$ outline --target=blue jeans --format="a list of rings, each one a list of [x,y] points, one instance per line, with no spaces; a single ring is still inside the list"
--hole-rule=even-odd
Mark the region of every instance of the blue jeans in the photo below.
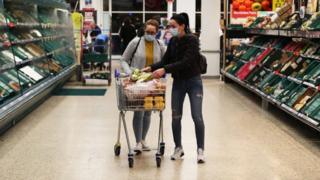
[[[186,94],[188,94],[190,100],[192,117],[195,125],[195,129],[197,142],[197,147],[204,149],[204,145],[205,129],[202,113],[203,90],[203,86],[201,76],[197,76],[186,80],[175,79],[173,83],[172,94],[172,122],[172,129],[174,138],[175,146],[178,147],[182,147],[181,140],[181,122],[183,111],[183,105]]]
[[[138,143],[145,139],[150,126],[151,112],[149,111],[137,111],[135,112],[134,113],[133,124],[133,128],[136,139],[137,144]]]

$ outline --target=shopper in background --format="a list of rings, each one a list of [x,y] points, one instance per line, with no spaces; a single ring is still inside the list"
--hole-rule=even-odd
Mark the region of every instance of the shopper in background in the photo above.
[[[163,56],[165,52],[165,46],[155,38],[159,28],[159,23],[155,20],[148,20],[145,24],[145,35],[141,37],[137,37],[132,40],[129,44],[122,56],[121,60],[121,66],[125,73],[130,74],[132,73],[132,69],[141,69],[145,67],[149,66],[160,61]],[[150,150],[146,144],[145,139],[150,125],[151,111],[146,111],[144,112],[134,112],[133,127],[136,139],[136,146],[134,149],[137,154],[141,153],[143,149],[144,150]]]
[[[183,110],[183,105],[186,94],[188,94],[190,100],[192,117],[195,125],[197,143],[198,163],[204,163],[204,144],[205,128],[202,113],[203,87],[199,62],[200,60],[200,51],[198,38],[191,34],[189,27],[189,19],[187,13],[181,13],[183,14],[174,15],[169,22],[170,30],[173,37],[170,41],[166,52],[161,62],[152,65],[144,69],[144,71],[153,71],[153,76],[156,78],[160,78],[166,73],[171,73],[174,80],[173,82],[171,106],[172,106],[172,127],[175,145],[175,149],[171,159],[175,160],[183,156],[184,153],[181,141],[181,122]]]
[[[127,18],[125,18],[124,22],[120,30],[119,36],[120,36],[122,44],[122,53],[124,52],[127,47],[129,43],[136,35],[136,31],[134,25],[133,25],[131,20],[128,16]]]
[[[101,29],[98,25],[97,26],[95,22],[92,22],[91,25],[91,30],[90,35],[92,44],[94,42],[95,42],[96,37],[100,34],[102,33],[101,30]]]

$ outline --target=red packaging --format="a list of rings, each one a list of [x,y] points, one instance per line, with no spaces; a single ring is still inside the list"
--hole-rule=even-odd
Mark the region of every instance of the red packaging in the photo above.
[[[236,75],[239,79],[243,81],[258,64],[260,64],[260,62],[273,50],[270,48],[268,48],[260,54],[255,60],[249,62],[242,66],[238,72],[237,71]]]

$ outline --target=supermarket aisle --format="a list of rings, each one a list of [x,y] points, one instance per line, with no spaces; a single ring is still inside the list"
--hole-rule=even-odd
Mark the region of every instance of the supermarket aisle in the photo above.
[[[203,165],[196,165],[196,158],[194,128],[189,113],[188,101],[185,107],[185,115],[183,119],[183,142],[186,154],[183,161],[171,162],[168,157],[172,152],[173,148],[170,123],[170,107],[165,112],[165,138],[167,145],[166,152],[161,168],[157,169],[155,165],[154,152],[146,153],[136,158],[134,169],[129,169],[127,163],[127,154],[124,138],[122,142],[123,147],[121,156],[118,158],[113,156],[113,146],[116,138],[117,112],[114,87],[110,87],[105,97],[53,97],[49,99],[39,108],[0,138],[0,180],[15,179],[39,179],[47,180],[52,179],[71,180],[88,179],[92,180],[117,179],[317,179],[320,175],[320,140],[319,135],[306,128],[282,115],[280,120],[272,113],[268,113],[260,109],[256,102],[246,93],[236,86],[232,85],[225,85],[217,80],[205,80],[205,102],[204,113],[206,124],[206,149],[207,163]],[[155,148],[157,127],[158,122],[154,114],[148,141]],[[128,119],[131,135],[132,131],[130,115]]]

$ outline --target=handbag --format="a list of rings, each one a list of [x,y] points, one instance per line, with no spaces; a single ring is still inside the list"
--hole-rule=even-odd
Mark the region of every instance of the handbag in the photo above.
[[[202,54],[200,53],[199,61],[200,73],[202,74],[206,74],[207,72],[207,61],[206,57]]]

